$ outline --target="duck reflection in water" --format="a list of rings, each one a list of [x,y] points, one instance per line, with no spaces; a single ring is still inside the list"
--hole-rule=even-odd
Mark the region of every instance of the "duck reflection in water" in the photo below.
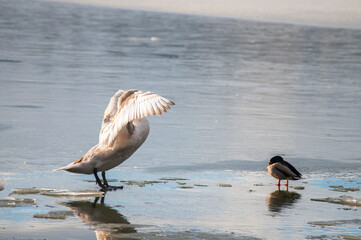
[[[123,234],[136,233],[136,229],[127,221],[125,217],[116,210],[104,204],[104,197],[100,199],[98,196],[93,202],[89,201],[78,201],[64,202],[59,204],[66,207],[67,207],[80,217],[83,222],[88,225],[95,231],[98,240],[120,240],[125,238],[114,236],[112,235],[119,235]]]
[[[293,204],[297,202],[301,197],[300,193],[285,191],[281,191],[277,190],[269,194],[266,199],[266,205],[268,206],[268,210],[271,212],[275,212],[279,213],[282,209],[287,208],[291,208]]]

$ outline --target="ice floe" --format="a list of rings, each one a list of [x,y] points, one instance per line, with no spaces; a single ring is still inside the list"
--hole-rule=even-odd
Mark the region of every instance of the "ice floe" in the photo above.
[[[45,214],[34,214],[33,217],[36,218],[53,219],[66,219],[67,216],[74,216],[74,213],[71,211],[51,211]]]
[[[53,189],[37,188],[15,188],[17,189],[12,189],[12,193],[9,195],[19,195],[36,194],[55,197],[68,198],[85,198],[102,197],[104,196],[104,192],[93,190],[77,190],[79,191],[73,190],[57,190]]]
[[[331,226],[351,224],[356,225],[361,225],[361,219],[355,219],[351,220],[341,220],[323,221],[316,221],[308,222],[308,224],[318,226]]]
[[[36,194],[40,194],[44,192],[50,192],[55,190],[53,189],[39,188],[35,188],[35,187],[33,188],[17,188],[11,189],[12,191],[13,192],[9,195],[19,195]]]
[[[345,205],[354,206],[360,207],[361,205],[361,199],[359,198],[354,198],[356,197],[341,195],[343,196],[335,197],[322,198],[314,199],[310,199],[313,201],[325,202],[339,204]]]
[[[34,205],[35,203],[35,199],[25,198],[21,198],[5,197],[7,198],[0,199],[0,207],[16,207],[30,205]]]
[[[349,192],[349,191],[351,192],[360,191],[360,188],[356,187],[357,188],[345,188],[344,186],[340,185],[332,185],[328,187],[332,188],[332,191],[345,192]]]
[[[232,185],[230,184],[220,183],[216,185],[219,187],[232,187]]]
[[[65,190],[62,190],[58,191],[54,191],[46,192],[42,192],[41,195],[51,196],[53,197],[72,198],[85,198],[102,197],[104,196],[104,192],[92,190],[87,190],[73,191]]]

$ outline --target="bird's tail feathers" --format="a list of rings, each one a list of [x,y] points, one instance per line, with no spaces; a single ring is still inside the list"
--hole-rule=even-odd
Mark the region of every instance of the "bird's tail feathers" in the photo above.
[[[304,178],[301,176],[295,176],[297,177],[292,177],[292,180],[299,180]]]
[[[52,170],[52,172],[63,171],[61,170],[66,170],[67,166],[64,166],[66,167],[62,167],[57,169]]]

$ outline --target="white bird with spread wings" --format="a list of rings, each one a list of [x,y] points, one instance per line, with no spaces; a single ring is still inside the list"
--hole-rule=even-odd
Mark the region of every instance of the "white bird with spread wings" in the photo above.
[[[53,170],[58,171],[63,170],[76,173],[89,174],[94,174],[97,184],[104,190],[108,190],[122,188],[109,185],[105,177],[105,171],[116,167],[127,159],[143,144],[147,137],[150,129],[148,120],[145,118],[151,115],[161,115],[169,109],[171,105],[175,105],[173,102],[152,92],[143,92],[135,89],[126,91],[120,90],[112,97],[105,111],[99,138],[99,143],[89,150],[84,156],[64,167]],[[97,172],[102,172],[103,183],[98,176]]]

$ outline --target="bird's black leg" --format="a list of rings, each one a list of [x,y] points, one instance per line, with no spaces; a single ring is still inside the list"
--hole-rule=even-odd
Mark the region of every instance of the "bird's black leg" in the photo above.
[[[103,170],[102,174],[103,184],[107,187],[109,187],[109,185],[107,181],[105,176],[105,172]]]
[[[94,177],[95,175],[96,182],[102,189],[106,190],[107,188],[101,181],[97,174],[97,170],[95,167],[93,170]]]
[[[105,176],[105,172],[103,170],[102,174],[103,182],[107,190],[112,190],[123,189],[123,186],[110,186],[107,181]]]
[[[99,202],[99,197],[96,197],[94,200],[93,205],[92,203],[92,208],[95,208],[97,204],[98,200]]]
[[[93,205],[92,203],[92,208],[96,208],[97,205],[100,198],[100,201],[100,205],[104,205],[104,203],[105,195],[103,197],[99,198],[101,197],[96,197],[94,200]]]

